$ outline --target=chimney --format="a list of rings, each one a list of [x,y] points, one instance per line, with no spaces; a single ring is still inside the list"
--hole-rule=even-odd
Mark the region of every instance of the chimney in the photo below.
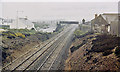
[[[95,14],[95,18],[97,18],[97,16],[99,15]]]

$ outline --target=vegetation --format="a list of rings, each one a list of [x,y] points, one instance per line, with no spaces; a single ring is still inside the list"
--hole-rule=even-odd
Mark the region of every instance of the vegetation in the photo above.
[[[76,38],[78,38],[87,33],[88,32],[84,32],[79,29],[78,29],[76,30],[75,30],[74,34]]]
[[[116,56],[120,57],[120,47],[118,46],[116,47],[115,48],[115,52],[113,52],[117,55]]]
[[[49,24],[43,23],[33,22],[36,29],[37,27],[41,28],[48,28],[49,26]]]
[[[6,36],[7,38],[12,39],[17,37],[25,39],[24,38],[26,37],[32,35],[30,34],[35,34],[37,32],[34,30],[22,29],[8,29],[8,31],[2,33],[2,36]]]
[[[103,52],[103,56],[106,56],[113,53],[111,50],[107,50]]]
[[[80,38],[85,36],[89,34],[90,32],[89,33],[90,29],[90,26],[86,25],[82,25],[84,24],[80,25],[79,24],[78,30],[77,28],[74,32],[74,38]]]
[[[25,38],[25,35],[19,32],[13,33],[15,32],[6,31],[8,32],[4,32],[3,31],[2,36],[5,36],[10,39],[17,38],[15,37]]]
[[[24,29],[9,29],[7,30],[14,33],[18,33],[29,34],[35,34],[36,32],[37,31],[30,29],[32,30]]]
[[[10,29],[10,26],[8,25],[0,25],[0,29]]]

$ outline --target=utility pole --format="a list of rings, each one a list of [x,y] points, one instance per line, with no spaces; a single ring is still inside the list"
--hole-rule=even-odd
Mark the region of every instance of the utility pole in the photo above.
[[[23,14],[23,11],[17,11],[17,22],[16,20],[17,24],[16,22],[17,26],[16,29],[18,29],[18,25],[19,19],[19,12],[22,12]]]

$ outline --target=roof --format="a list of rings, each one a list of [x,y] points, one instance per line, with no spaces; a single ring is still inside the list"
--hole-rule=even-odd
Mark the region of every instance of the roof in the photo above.
[[[118,21],[118,13],[105,13],[103,14],[100,15],[107,21],[108,25],[109,24],[113,21]]]

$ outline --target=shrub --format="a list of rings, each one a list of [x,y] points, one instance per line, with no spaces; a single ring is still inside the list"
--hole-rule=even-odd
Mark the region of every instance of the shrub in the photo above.
[[[13,36],[9,36],[6,38],[12,39],[16,37]]]
[[[30,34],[25,34],[24,33],[25,37],[30,36]]]
[[[103,52],[103,56],[106,56],[113,53],[111,50],[108,50]]]
[[[14,36],[15,38],[15,35],[11,33],[9,33],[9,36]]]
[[[8,33],[2,33],[2,36],[8,36]]]
[[[25,38],[25,35],[21,33],[15,33],[16,36],[21,38]]]
[[[118,47],[115,47],[115,54],[118,56],[120,56],[120,47],[116,46]]]
[[[16,33],[14,34],[18,37],[19,36],[18,33]]]

